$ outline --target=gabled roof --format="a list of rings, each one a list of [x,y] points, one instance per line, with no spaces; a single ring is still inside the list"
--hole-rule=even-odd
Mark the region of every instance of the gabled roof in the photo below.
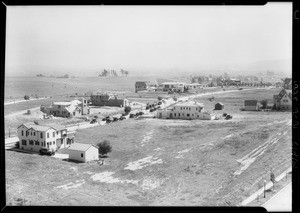
[[[203,103],[201,103],[193,101],[188,101],[186,102],[179,102],[174,105],[175,106],[182,106],[186,107],[193,106],[198,106],[203,107],[204,106]]]
[[[37,125],[33,123],[25,123],[27,124],[23,124],[18,127],[19,129],[21,126],[25,126],[28,130],[27,131],[30,129],[32,129],[36,131],[46,131],[50,129],[50,128],[54,129],[58,131],[63,129],[67,129],[66,128],[60,125],[54,124],[50,126],[49,124],[49,126]]]
[[[256,106],[257,104],[257,100],[245,100],[245,106]]]
[[[287,95],[291,100],[292,98],[292,90],[284,89],[282,89],[279,94],[275,97],[275,96],[274,94],[274,99],[278,99],[281,100],[284,95]]]
[[[225,105],[223,103],[219,102],[217,104],[216,102],[216,106],[218,104],[221,105]]]
[[[71,105],[71,102],[53,102],[53,105],[62,105],[66,106]]]
[[[98,149],[98,147],[94,145],[90,144],[77,143],[73,143],[68,149],[70,150],[81,151],[87,151],[90,147],[94,147]]]

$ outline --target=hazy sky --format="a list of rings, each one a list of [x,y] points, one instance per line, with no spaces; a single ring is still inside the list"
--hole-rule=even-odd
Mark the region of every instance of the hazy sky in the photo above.
[[[133,72],[158,71],[175,69],[187,72],[204,66],[217,67],[226,64],[241,64],[267,60],[292,59],[292,3],[269,3],[264,6],[109,6],[7,6],[6,45],[6,74],[10,75],[46,73],[67,73],[77,75],[99,72],[104,69],[126,69]]]

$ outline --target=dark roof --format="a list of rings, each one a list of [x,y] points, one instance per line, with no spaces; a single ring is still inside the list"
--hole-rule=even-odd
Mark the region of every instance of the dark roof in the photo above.
[[[219,102],[217,103],[216,104],[216,105],[220,105],[224,106],[224,104],[220,102]]]
[[[138,81],[134,84],[137,85],[144,85],[148,83],[149,82],[143,81]]]
[[[245,106],[256,106],[257,104],[257,100],[245,100]]]

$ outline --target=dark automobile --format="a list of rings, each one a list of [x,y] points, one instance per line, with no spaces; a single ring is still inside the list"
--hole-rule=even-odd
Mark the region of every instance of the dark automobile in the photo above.
[[[133,118],[135,117],[135,114],[129,114],[131,115],[128,117]]]
[[[41,148],[39,152],[41,155],[47,155],[51,156],[55,154],[56,153],[48,148]]]

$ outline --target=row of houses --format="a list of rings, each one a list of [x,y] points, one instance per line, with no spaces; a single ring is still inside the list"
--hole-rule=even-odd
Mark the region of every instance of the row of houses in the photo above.
[[[167,92],[184,92],[185,90],[192,91],[196,91],[205,87],[209,87],[209,84],[205,84],[193,83],[189,84],[184,82],[166,82],[156,85],[155,86],[150,84],[149,82],[143,81],[139,81],[135,83],[135,92],[144,91],[148,91]]]

